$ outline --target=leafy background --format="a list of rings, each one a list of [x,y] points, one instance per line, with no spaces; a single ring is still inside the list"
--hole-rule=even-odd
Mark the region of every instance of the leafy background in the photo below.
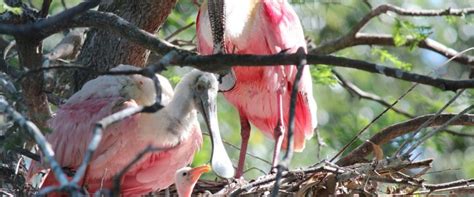
[[[377,103],[361,99],[345,90],[337,81],[331,72],[332,68],[365,91],[374,93],[391,103],[412,85],[411,83],[351,69],[335,68],[325,65],[312,65],[311,69],[314,87],[314,96],[318,104],[319,132],[326,145],[319,150],[316,137],[307,141],[306,149],[301,153],[296,153],[291,165],[292,169],[309,166],[325,159],[329,159],[334,155],[362,128],[386,108]],[[362,32],[371,33],[384,33],[393,35],[398,45],[404,44],[408,35],[418,39],[431,38],[459,51],[474,46],[474,16],[452,17],[401,17],[391,13],[373,19]],[[339,37],[348,32],[370,9],[363,1],[355,0],[301,0],[291,1],[304,26],[305,34],[312,43],[310,47]],[[456,179],[474,177],[474,138],[454,136],[447,133],[439,133],[416,151],[419,159],[434,158],[435,162],[427,178],[432,182],[450,181]],[[414,45],[410,47],[357,46],[339,51],[333,55],[348,57],[400,68],[418,73],[428,74],[445,62],[446,58],[429,50],[419,49]],[[454,92],[445,92],[426,86],[419,86],[399,103],[395,106],[414,115],[434,113],[453,96]],[[197,7],[188,0],[181,0],[160,30],[155,34],[159,37],[165,38],[177,30],[194,22],[197,14]],[[221,133],[226,142],[240,146],[240,129],[237,111],[219,95],[219,103],[218,107]],[[412,0],[394,0],[389,3],[405,8],[420,9],[440,9],[474,7],[474,1]],[[256,128],[252,128],[248,152],[271,162],[273,141],[262,135]],[[363,134],[357,142],[349,148],[349,151],[385,127],[408,119],[402,115],[389,111]],[[448,65],[437,70],[433,75],[448,78],[466,78],[468,74],[466,67],[450,61]],[[270,164],[248,156],[246,166],[248,172],[244,175],[248,179],[254,178],[270,171]],[[474,103],[473,90],[468,90],[464,95],[448,108],[446,112],[458,112],[470,104]],[[195,38],[195,26],[192,26],[171,39],[172,42],[191,43],[187,48],[194,48]],[[208,163],[210,155],[209,137],[204,135],[205,141],[201,151],[196,154],[193,165]],[[175,84],[188,69],[172,67],[162,73]],[[391,155],[403,141],[403,136],[382,147],[386,155]],[[58,34],[46,39],[44,50],[50,50],[62,38],[63,34]],[[228,145],[227,150],[236,165],[238,158],[238,150]],[[450,127],[450,129],[464,133],[474,134],[473,127]],[[51,12],[56,13],[64,9],[60,1],[53,1]],[[373,8],[387,1],[369,0]],[[66,3],[70,7],[81,1],[71,0]],[[41,0],[32,0],[36,7],[40,7]],[[216,178],[210,173],[203,176],[208,179]],[[473,55],[473,51],[467,53]]]

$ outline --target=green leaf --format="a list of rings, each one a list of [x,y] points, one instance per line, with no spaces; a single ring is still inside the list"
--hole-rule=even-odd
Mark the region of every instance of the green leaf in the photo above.
[[[317,83],[315,84],[329,85],[333,85],[337,83],[337,81],[334,75],[333,75],[331,67],[327,65],[319,64],[318,65],[312,66],[311,65],[310,71],[313,78],[313,82]]]
[[[388,62],[392,63],[395,67],[405,71],[409,71],[412,69],[413,65],[411,64],[400,60],[395,56],[391,54],[387,51],[382,49],[375,48],[372,50],[372,54],[378,56],[380,61],[383,62]]]
[[[22,14],[22,10],[21,7],[11,7],[6,4],[2,1],[2,6],[0,8],[0,13],[7,12],[7,11],[12,13],[16,15],[20,15]]]
[[[410,50],[413,50],[419,43],[421,41],[425,40],[432,32],[432,28],[429,26],[418,26],[408,21],[398,20],[397,18],[395,25],[393,29],[393,34],[394,42],[395,46],[402,46],[407,45]]]
[[[448,16],[450,15],[444,17],[446,21],[450,24],[456,24],[456,23],[458,19],[458,17],[456,16]]]

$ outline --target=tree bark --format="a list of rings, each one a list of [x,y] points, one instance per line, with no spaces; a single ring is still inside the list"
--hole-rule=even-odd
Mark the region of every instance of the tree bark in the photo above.
[[[144,66],[149,55],[149,51],[142,47],[122,38],[118,34],[114,34],[109,31],[99,30],[94,28],[89,31],[81,53],[78,58],[78,62],[97,71],[105,71],[119,64],[129,64],[141,67]],[[114,13],[142,29],[153,34],[162,25],[178,0],[145,0],[135,1],[115,0],[100,6],[98,11],[110,12]],[[75,78],[76,82],[74,85],[76,91],[87,81],[97,76],[83,71],[76,71]]]
[[[43,92],[43,85],[44,79],[42,73],[36,73],[30,75],[22,80],[21,84],[26,105],[28,108],[28,117],[42,130],[47,127],[47,120],[51,117],[52,113],[49,106],[46,93]],[[42,46],[41,41],[31,40],[21,37],[16,38],[20,64],[21,66],[30,70],[34,70],[38,69],[42,67]]]

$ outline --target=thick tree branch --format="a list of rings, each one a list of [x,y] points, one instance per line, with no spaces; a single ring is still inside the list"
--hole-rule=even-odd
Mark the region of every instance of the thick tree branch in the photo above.
[[[41,40],[47,36],[51,35],[50,29],[54,29],[56,25],[70,22],[74,17],[92,8],[97,6],[100,2],[100,0],[88,0],[83,2],[76,6],[49,18],[40,20],[32,23],[24,24],[0,24],[0,34],[7,34],[24,37],[37,40]]]
[[[370,45],[391,46],[395,46],[394,40],[392,36],[387,34],[379,34],[358,33],[353,37],[347,35],[340,38],[323,44],[310,51],[311,53],[318,54],[328,54],[350,47],[361,45]],[[430,50],[435,52],[448,58],[458,56],[452,60],[462,64],[469,65],[474,65],[474,57],[467,55],[458,55],[458,51],[457,51],[429,38],[418,42],[418,47]],[[404,46],[411,46],[412,43],[416,41],[414,38],[408,37],[407,42]]]
[[[164,54],[173,50],[179,54],[172,63],[178,65],[194,65],[193,67],[203,70],[215,72],[226,69],[233,65],[249,66],[252,65],[265,65],[298,64],[298,54],[280,54],[263,56],[247,55],[223,55],[201,56],[196,56],[196,53],[178,48],[171,44],[158,38],[151,34],[138,28],[132,24],[112,13],[105,13],[94,11],[88,11],[72,20],[72,26],[68,23],[60,23],[53,29],[49,28],[50,34],[65,28],[76,27],[88,27],[90,26],[98,28],[107,29],[117,33],[131,41],[136,43],[159,54]],[[463,88],[474,88],[474,80],[452,80],[442,79],[406,72],[399,69],[386,67],[362,61],[339,57],[330,56],[308,55],[306,57],[309,64],[325,64],[343,67],[353,68],[405,80],[432,86],[445,90],[455,90]],[[221,65],[218,67],[213,65]]]
[[[435,115],[424,115],[390,126],[382,130],[372,137],[371,137],[369,141],[375,144],[381,145],[386,143],[395,138],[414,131],[421,125],[434,116]],[[364,157],[371,153],[373,149],[372,145],[368,141],[355,149],[353,151],[336,162],[338,165],[343,166],[350,165],[364,160]],[[467,114],[460,117],[460,118],[451,122],[451,125],[457,125],[474,126],[474,114]],[[440,126],[453,117],[457,114],[442,114],[433,119],[433,120],[428,126],[432,127],[435,126]]]

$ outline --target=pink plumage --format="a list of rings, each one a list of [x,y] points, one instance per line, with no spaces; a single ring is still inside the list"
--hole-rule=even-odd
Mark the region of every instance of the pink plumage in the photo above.
[[[154,114],[137,114],[110,126],[105,130],[99,146],[92,158],[85,176],[85,180],[82,180],[83,185],[87,187],[90,193],[94,193],[102,187],[111,189],[113,182],[113,177],[136,157],[137,153],[143,150],[149,145],[156,147],[174,147],[168,150],[150,153],[145,156],[127,172],[123,178],[121,186],[121,193],[125,196],[139,196],[160,189],[166,188],[173,183],[176,171],[192,162],[193,155],[198,150],[202,143],[202,135],[196,115],[196,110],[192,110],[192,104],[178,103],[177,99],[171,100],[173,94],[171,86],[167,80],[159,76],[163,91],[163,104],[167,104],[165,108]],[[102,76],[87,83],[82,89],[69,99],[67,103],[59,108],[55,116],[49,122],[52,132],[47,138],[56,154],[55,158],[63,168],[77,169],[81,162],[92,136],[92,129],[95,123],[105,117],[124,108],[140,105],[148,105],[153,103],[155,96],[153,83],[150,79],[137,75],[132,76]],[[176,118],[169,110],[180,108],[185,109],[187,105],[190,110],[186,120],[178,124],[164,121]],[[49,172],[42,187],[58,184],[53,175]],[[30,177],[46,167],[34,162],[29,173]],[[116,69],[137,69],[133,67],[123,65]],[[169,129],[175,129],[176,133],[171,134],[167,133]]]
[[[296,14],[286,0],[281,1],[267,0],[244,0],[240,1],[230,0],[225,0],[225,17],[226,21],[225,38],[226,52],[240,54],[275,54],[285,50],[289,53],[295,52],[300,46],[307,50],[302,27]],[[236,176],[240,176],[242,171],[246,148],[249,129],[246,125],[248,120],[267,135],[277,140],[279,136],[274,133],[280,119],[280,112],[284,120],[282,123],[286,131],[288,123],[288,116],[291,91],[297,70],[295,65],[289,66],[259,67],[243,67],[237,66],[233,67],[236,83],[230,91],[224,92],[225,97],[239,112],[241,118],[243,139],[239,164]],[[313,130],[317,127],[316,112],[316,105],[312,92],[312,82],[309,68],[305,66],[299,88],[296,105],[296,112],[294,142],[295,151],[302,151],[305,146],[305,140],[313,136]],[[213,54],[213,46],[212,35],[209,23],[207,5],[203,5],[198,16],[197,25],[197,31],[198,51],[202,54]],[[275,151],[273,165],[276,165],[275,158],[279,154]],[[286,149],[286,134],[282,146]],[[280,147],[275,147],[278,152]],[[278,109],[282,106],[282,112]]]

